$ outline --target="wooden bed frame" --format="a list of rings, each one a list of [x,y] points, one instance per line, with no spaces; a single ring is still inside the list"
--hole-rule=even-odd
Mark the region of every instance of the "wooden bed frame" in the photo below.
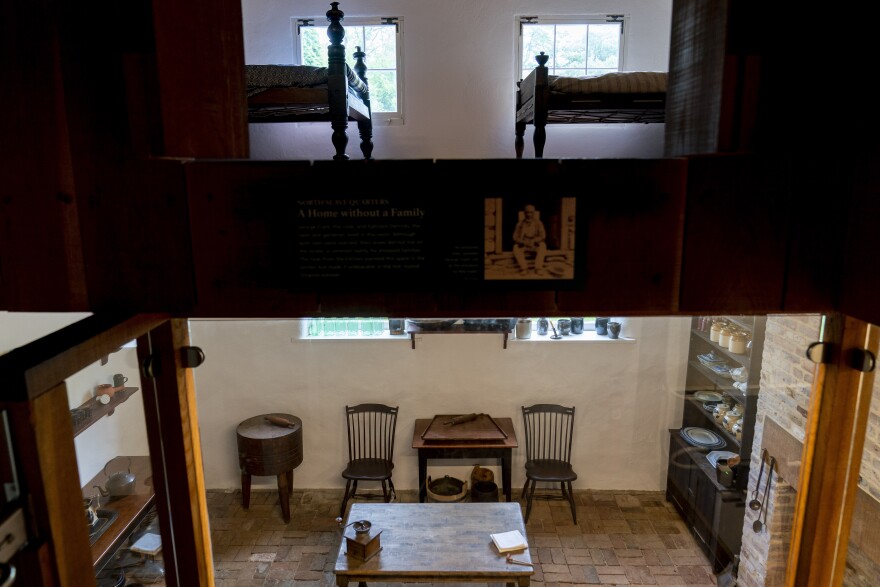
[[[546,137],[546,124],[551,123],[656,123],[665,121],[666,92],[634,93],[606,93],[574,94],[555,92],[551,90],[549,70],[546,66],[549,56],[542,52],[535,57],[538,65],[527,77],[517,83],[515,130],[515,143],[516,159],[522,159],[526,124],[533,124],[535,128],[533,140],[536,158],[542,158]]]
[[[331,139],[336,151],[333,160],[344,160],[350,158],[345,153],[348,142],[347,129],[349,120],[357,122],[361,142],[360,147],[365,159],[372,159],[372,124],[368,83],[366,73],[365,54],[360,47],[356,47],[354,72],[345,62],[344,29],[341,23],[345,15],[338,7],[339,2],[331,2],[331,9],[325,14],[330,24],[327,29],[330,42],[328,49],[328,71],[327,84],[314,87],[272,87],[248,98],[248,123],[304,122],[330,122],[333,133]]]

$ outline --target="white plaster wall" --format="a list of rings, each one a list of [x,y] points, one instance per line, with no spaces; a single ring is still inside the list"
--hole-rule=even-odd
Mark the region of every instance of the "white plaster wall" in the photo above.
[[[91,315],[90,313],[56,313],[34,312],[15,312],[1,311],[0,316],[0,354],[4,354],[12,350],[58,330]]]
[[[129,378],[125,386],[140,388],[129,399],[115,408],[113,413],[100,419],[74,439],[81,487],[104,468],[109,461],[120,455],[149,456],[143,401],[143,385],[139,378],[136,348],[124,348],[109,355],[106,365],[101,365],[99,361],[88,366],[65,380],[70,408],[76,408],[94,396],[94,388],[101,383],[112,383],[114,373],[120,373]],[[128,461],[117,459],[106,468],[109,473],[125,470]]]
[[[375,159],[514,158],[514,110],[516,82],[520,75],[515,62],[518,16],[529,15],[625,14],[629,16],[624,58],[625,70],[668,71],[672,0],[544,0],[540,3],[528,0],[446,0],[442,2],[403,0],[342,0],[339,7],[347,16],[398,16],[404,18],[405,125],[374,126]],[[662,156],[664,124],[548,124],[544,158],[653,158]],[[314,0],[242,0],[246,64],[293,63],[293,38],[292,19],[325,15],[330,3]],[[317,123],[250,124],[251,157],[257,159],[330,159],[333,155],[329,125]],[[356,126],[349,125],[348,155],[360,159]],[[534,157],[531,125],[526,129],[524,157]]]
[[[412,351],[409,340],[329,341],[299,339],[300,320],[231,321],[193,320],[190,324],[192,343],[205,350],[206,362],[194,371],[207,488],[226,489],[240,487],[235,429],[239,422],[255,415],[273,412],[292,413],[303,420],[304,462],[295,470],[294,485],[301,488],[343,488],[341,474],[347,458],[344,406],[369,401],[399,406],[394,481],[397,489],[415,489],[418,483],[417,454],[411,447],[414,420],[439,414],[481,412],[512,418],[517,432],[521,432],[521,405],[546,402],[576,406],[574,467],[579,476],[574,488],[659,490],[665,487],[668,443],[667,429],[680,426],[682,404],[678,392],[683,389],[690,318],[652,318],[625,319],[622,335],[635,341],[580,343],[554,343],[511,340],[505,351],[500,334],[425,335]],[[429,475],[467,477],[474,462],[429,461]],[[524,448],[514,449],[513,486],[517,492],[523,481]],[[274,477],[254,477],[255,486],[274,487]],[[482,461],[493,468],[498,480],[501,474],[494,462]]]

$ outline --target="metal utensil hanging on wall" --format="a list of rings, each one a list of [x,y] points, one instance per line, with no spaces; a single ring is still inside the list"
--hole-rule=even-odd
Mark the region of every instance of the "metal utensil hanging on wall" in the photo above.
[[[765,464],[768,454],[767,449],[762,449],[761,458],[761,466],[759,470],[759,474],[754,492],[753,493],[752,499],[749,503],[750,508],[755,511],[759,511],[763,504],[757,499],[761,484]]]
[[[767,506],[772,479],[773,472],[775,467],[776,461],[775,457],[771,457],[769,465],[763,500],[761,507],[758,512],[757,518],[753,524],[753,529],[756,533],[761,531],[766,525],[768,507]],[[762,511],[764,516],[762,522],[761,517]]]

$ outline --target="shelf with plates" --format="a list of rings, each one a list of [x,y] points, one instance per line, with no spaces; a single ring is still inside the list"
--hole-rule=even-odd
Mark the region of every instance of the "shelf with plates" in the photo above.
[[[726,394],[739,403],[745,403],[748,394],[733,385],[734,381],[730,379],[718,375],[698,361],[691,360],[688,364],[690,368],[701,374],[713,384],[717,391],[722,392]]]
[[[735,353],[730,351],[729,347],[720,346],[717,342],[712,341],[709,334],[698,329],[692,329],[692,335],[702,339],[706,344],[711,346],[714,351],[719,352],[736,363],[743,366],[747,366],[751,359],[747,353]]]
[[[742,494],[747,484],[760,382],[761,359],[766,316],[692,316],[690,339],[686,361],[685,394],[681,425],[671,440],[666,495],[682,515],[716,570],[724,568],[739,551],[739,535],[727,533],[730,527],[741,529],[744,515]],[[742,460],[736,467],[736,480],[732,489],[718,484],[716,468],[705,458],[714,448],[695,446],[681,435],[680,430],[688,427],[706,429],[727,443],[722,449],[738,454]],[[740,408],[740,439],[705,407],[718,400]],[[710,339],[719,333],[721,323],[727,325],[728,337],[732,332],[730,326],[741,335],[735,340],[740,346],[745,335],[752,345],[743,353],[734,352],[728,347]],[[736,386],[734,377],[712,370],[714,364],[733,370],[742,383]],[[719,327],[714,336],[710,334],[709,327],[717,322]],[[691,467],[687,472],[682,471],[685,466]]]
[[[702,402],[691,398],[686,405],[685,411],[691,411],[691,414],[685,414],[685,418],[690,422],[689,426],[698,426],[713,431],[727,443],[726,446],[719,449],[732,450],[739,453],[741,446],[741,442],[736,439],[735,435],[725,428],[722,423],[718,422],[714,417],[714,415],[705,409]]]

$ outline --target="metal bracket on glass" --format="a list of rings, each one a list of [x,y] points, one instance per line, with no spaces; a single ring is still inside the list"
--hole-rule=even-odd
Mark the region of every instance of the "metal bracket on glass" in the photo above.
[[[831,349],[828,343],[818,341],[810,344],[806,351],[806,357],[814,363],[818,364],[822,364],[830,362],[830,354]]]
[[[187,347],[182,347],[181,352],[182,350],[183,363],[185,368],[196,368],[202,364],[205,360],[205,356],[204,352],[201,348],[193,346],[189,346]]]
[[[849,356],[849,362],[851,367],[856,370],[866,373],[871,372],[874,370],[876,363],[875,355],[870,351],[865,349],[851,349]]]

